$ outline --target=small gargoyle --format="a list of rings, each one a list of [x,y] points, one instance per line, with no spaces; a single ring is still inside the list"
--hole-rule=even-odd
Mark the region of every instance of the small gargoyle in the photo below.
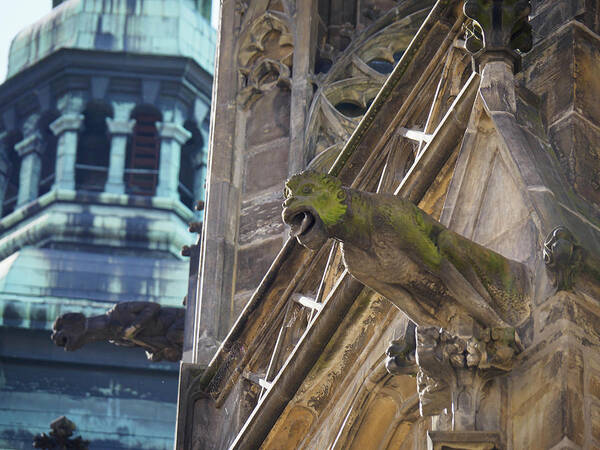
[[[314,250],[320,248],[329,237],[341,241],[344,261],[349,272],[362,283],[385,296],[419,326],[434,326],[450,328],[452,317],[468,315],[477,319],[482,326],[490,328],[514,327],[523,323],[530,316],[530,276],[526,267],[451,231],[409,201],[394,195],[370,193],[343,187],[337,177],[306,170],[288,180],[285,188],[282,218],[300,244]]]
[[[580,281],[588,281],[583,285],[597,286],[600,279],[600,259],[586,248],[578,244],[573,233],[563,226],[558,226],[546,238],[544,243],[543,252],[544,260],[548,269],[554,274],[554,282],[559,290],[571,290]]]
[[[166,360],[171,361],[179,361],[182,355],[185,312],[184,308],[164,307],[159,304],[150,302],[123,302],[117,304],[104,314],[87,318],[82,313],[67,313],[60,316],[55,320],[51,338],[56,345],[63,347],[67,351],[74,351],[91,342],[102,341],[109,341],[117,345],[131,347],[137,346],[144,349],[149,360],[154,361]]]
[[[41,433],[34,436],[33,444],[33,448],[48,450],[87,450],[89,447],[89,441],[83,440],[81,436],[76,437],[72,437],[76,428],[75,424],[65,416],[61,416],[53,421],[50,425],[51,431],[49,434]]]

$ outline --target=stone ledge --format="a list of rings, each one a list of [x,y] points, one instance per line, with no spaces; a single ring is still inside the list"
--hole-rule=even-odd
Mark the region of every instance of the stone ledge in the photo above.
[[[461,450],[499,450],[502,448],[500,438],[500,432],[471,431],[427,431],[428,443],[428,450],[448,450],[452,449]]]

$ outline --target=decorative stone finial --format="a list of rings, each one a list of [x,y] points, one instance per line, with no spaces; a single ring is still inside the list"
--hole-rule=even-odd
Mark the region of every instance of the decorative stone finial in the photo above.
[[[499,59],[504,60],[508,59],[513,62],[516,72],[520,68],[520,54],[516,51],[525,52],[531,51],[532,45],[532,30],[527,17],[532,9],[529,0],[467,0],[464,5],[464,14],[475,21],[474,26],[466,42],[466,47],[474,56],[475,60],[478,65],[486,61]]]
[[[64,449],[79,450],[88,450],[89,441],[83,439],[79,436],[75,438],[71,437],[76,428],[75,424],[65,416],[61,416],[50,423],[51,432],[49,434],[43,433],[34,436],[33,445],[34,448],[49,450],[60,450]]]

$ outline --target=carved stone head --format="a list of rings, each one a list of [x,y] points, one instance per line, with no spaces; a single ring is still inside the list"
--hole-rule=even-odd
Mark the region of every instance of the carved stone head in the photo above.
[[[330,235],[328,228],[340,222],[347,210],[346,199],[346,193],[341,187],[341,182],[335,177],[310,170],[307,170],[290,178],[285,185],[283,209],[282,217],[284,222],[291,227],[290,234],[296,238],[303,245],[314,250],[319,249]]]
[[[62,347],[68,351],[72,351],[76,350],[85,344],[84,338],[86,330],[86,317],[80,313],[67,313],[58,317],[53,324],[53,331],[51,338],[56,345]]]

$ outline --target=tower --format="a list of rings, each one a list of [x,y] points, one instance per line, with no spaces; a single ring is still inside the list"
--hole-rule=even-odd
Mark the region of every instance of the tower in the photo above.
[[[0,343],[0,404],[0,440],[2,448],[30,448],[32,435],[44,431],[53,419],[66,414],[77,424],[79,433],[92,442],[90,448],[171,448],[175,416],[177,365],[169,363],[149,363],[141,350],[95,345],[71,354],[51,346],[49,331],[56,316],[67,311],[100,314],[119,301],[152,301],[181,307],[187,283],[188,264],[180,255],[181,247],[194,241],[187,224],[201,218],[192,206],[203,198],[215,35],[209,23],[211,2],[186,0],[140,1],[67,0],[53,2],[54,9],[43,19],[20,32],[11,43],[7,80],[0,87],[0,246]]]

